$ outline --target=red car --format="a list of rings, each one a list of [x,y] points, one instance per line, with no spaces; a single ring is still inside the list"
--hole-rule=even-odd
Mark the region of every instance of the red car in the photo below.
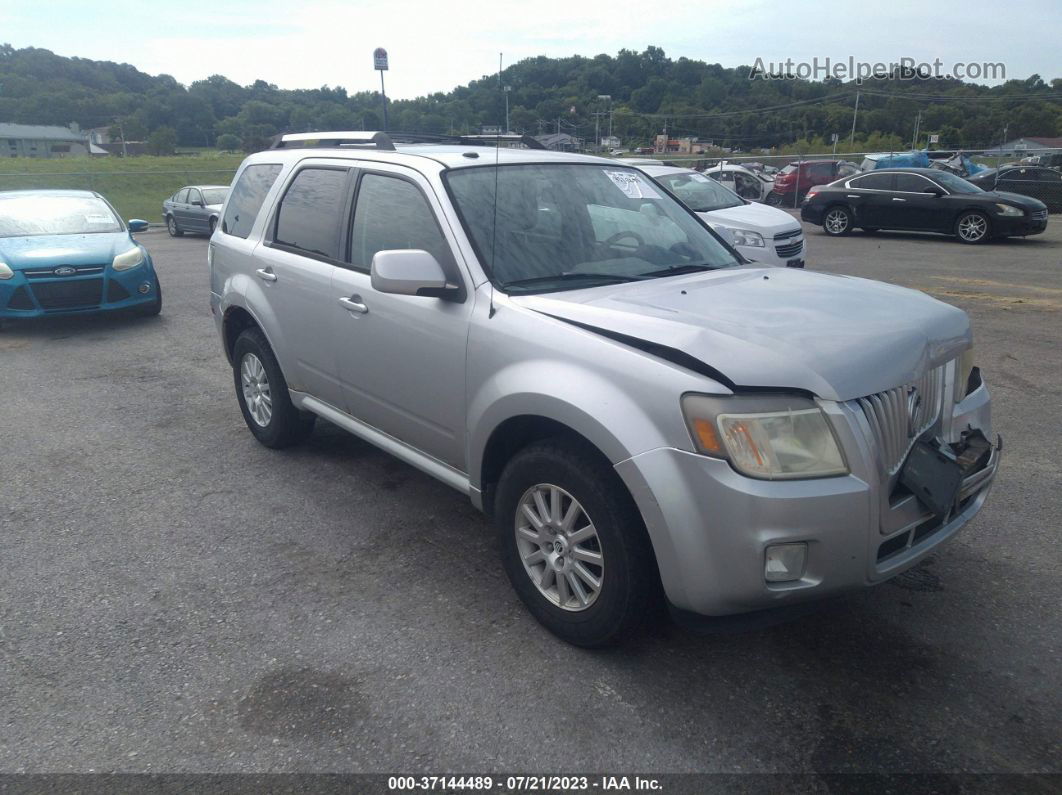
[[[857,173],[859,169],[855,164],[842,160],[807,160],[790,164],[781,169],[775,177],[772,191],[766,199],[769,205],[796,207],[811,187],[830,183],[838,179]]]

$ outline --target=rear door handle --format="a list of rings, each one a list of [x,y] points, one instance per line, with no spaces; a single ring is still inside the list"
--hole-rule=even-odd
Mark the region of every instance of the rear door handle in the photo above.
[[[344,297],[339,298],[339,304],[351,313],[364,314],[369,311],[367,305],[362,303],[360,295],[352,295],[350,298]]]
[[[892,197],[892,201],[901,202],[905,202],[906,200],[907,199],[896,197]]]
[[[857,195],[847,195],[846,197],[850,199],[857,199],[862,197],[858,195]]]
[[[269,269],[256,269],[256,275],[261,279],[268,282],[276,282],[278,279],[277,275]]]

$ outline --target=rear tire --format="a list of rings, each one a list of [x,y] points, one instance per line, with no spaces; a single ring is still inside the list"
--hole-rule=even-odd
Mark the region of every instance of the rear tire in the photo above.
[[[178,226],[173,216],[171,215],[166,218],[167,231],[171,237],[181,237],[184,233]]]
[[[287,385],[276,358],[262,332],[256,328],[248,328],[238,336],[233,349],[233,373],[238,402],[248,428],[260,443],[274,449],[284,448],[304,440],[313,430],[316,415],[300,411],[291,403]]]
[[[851,211],[846,207],[842,205],[833,205],[827,209],[823,217],[822,227],[826,234],[832,236],[845,236],[851,233],[853,226],[853,217]]]
[[[494,516],[504,568],[517,594],[538,621],[563,640],[578,646],[597,647],[614,644],[636,633],[661,602],[660,584],[653,551],[639,511],[613,469],[591,447],[563,439],[534,443],[517,453],[505,467],[497,487]],[[531,520],[528,510],[540,521]]]
[[[771,191],[768,195],[766,199],[766,203],[770,206],[774,206],[776,207],[782,204],[782,195]]]
[[[974,245],[982,243],[990,238],[991,228],[988,216],[978,211],[966,211],[959,215],[955,225],[955,234],[961,243]]]

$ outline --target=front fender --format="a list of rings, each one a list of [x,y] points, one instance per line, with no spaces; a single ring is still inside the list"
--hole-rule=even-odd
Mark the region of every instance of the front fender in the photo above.
[[[474,489],[481,489],[484,453],[493,432],[507,420],[520,416],[542,417],[563,424],[584,437],[606,456],[613,465],[641,452],[667,445],[670,434],[645,408],[603,377],[562,360],[542,358],[514,363],[494,373],[484,381],[470,398],[468,414],[469,440],[469,476]],[[684,427],[677,399],[668,425]]]

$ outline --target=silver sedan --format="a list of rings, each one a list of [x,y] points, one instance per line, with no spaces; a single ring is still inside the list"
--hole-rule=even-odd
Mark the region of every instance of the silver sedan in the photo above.
[[[212,235],[219,219],[222,207],[229,190],[229,186],[202,185],[183,187],[163,202],[163,217],[170,235],[176,237],[182,236],[186,232]]]

